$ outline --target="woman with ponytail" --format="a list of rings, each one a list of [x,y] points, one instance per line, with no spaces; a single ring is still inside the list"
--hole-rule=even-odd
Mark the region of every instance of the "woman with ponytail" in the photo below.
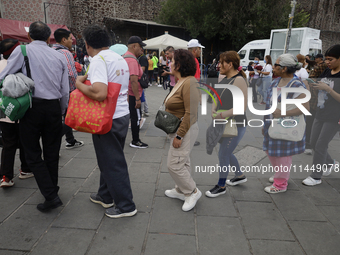
[[[270,119],[278,119],[287,116],[297,116],[302,114],[301,110],[298,108],[286,111],[286,115],[282,116],[279,107],[270,115],[264,116],[264,126],[261,133],[264,134],[263,149],[267,154],[271,164],[275,170],[275,175],[269,178],[269,182],[274,183],[264,189],[268,193],[273,193],[273,194],[286,191],[290,174],[290,170],[292,163],[292,156],[294,155],[303,153],[305,149],[305,133],[302,140],[297,142],[271,138],[268,133],[271,123]],[[274,75],[279,77],[272,82],[268,90],[266,101],[266,110],[271,108],[273,100],[277,100],[279,104],[281,101],[281,89],[284,87],[290,87],[295,88],[302,87],[306,90],[305,86],[298,77],[293,74],[302,67],[302,63],[298,62],[296,57],[290,54],[283,54],[278,57],[273,69]],[[288,99],[295,99],[304,98],[306,95],[302,93],[288,93],[286,97]],[[273,89],[277,88],[277,98],[273,98]],[[309,110],[309,102],[303,104],[304,107]]]
[[[226,193],[226,184],[233,186],[247,181],[247,179],[240,169],[238,161],[233,154],[233,152],[245,134],[247,122],[245,111],[243,115],[234,116],[235,121],[241,124],[236,124],[238,132],[237,137],[225,137],[220,139],[219,158],[219,162],[221,169],[225,169],[228,171],[219,171],[219,179],[217,185],[213,188],[205,193],[207,197],[216,197]],[[227,76],[219,83],[233,85],[239,88],[243,92],[244,98],[247,98],[247,87],[246,76],[240,65],[240,58],[236,51],[228,51],[220,54],[220,74]],[[218,104],[212,106],[212,115],[214,119],[231,119],[233,116],[233,95],[229,89],[215,89],[220,96],[222,103],[221,105],[217,99]],[[229,169],[235,169],[235,177],[229,180],[227,178]],[[244,100],[244,109],[247,109],[247,100]],[[224,111],[217,111],[222,110]]]

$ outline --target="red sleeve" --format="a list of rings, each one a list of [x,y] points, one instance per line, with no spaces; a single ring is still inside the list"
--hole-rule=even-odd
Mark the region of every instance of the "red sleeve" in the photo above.
[[[200,66],[198,61],[196,57],[195,59],[196,65],[196,70],[195,77],[199,82],[200,78]]]

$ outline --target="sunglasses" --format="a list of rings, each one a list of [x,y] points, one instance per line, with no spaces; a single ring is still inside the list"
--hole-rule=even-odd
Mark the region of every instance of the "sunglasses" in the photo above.
[[[274,66],[277,67],[283,67],[279,64],[276,64],[275,62]]]

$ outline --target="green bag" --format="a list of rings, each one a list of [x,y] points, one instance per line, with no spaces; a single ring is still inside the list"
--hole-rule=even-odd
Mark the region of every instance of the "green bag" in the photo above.
[[[4,113],[10,120],[15,121],[22,118],[25,114],[28,109],[31,105],[32,101],[32,92],[30,91],[21,97],[15,98],[4,96],[3,97],[2,90],[0,90],[0,108]],[[21,45],[22,54],[24,55],[27,73],[28,78],[32,78],[31,77],[25,45]],[[0,88],[2,88],[2,85],[3,81],[1,81]]]
[[[30,91],[23,96],[22,97],[14,98],[3,96],[1,89],[0,92],[0,105],[1,109],[4,113],[10,120],[15,121],[21,119],[25,114],[29,107],[30,107],[32,99],[32,95],[31,91]]]

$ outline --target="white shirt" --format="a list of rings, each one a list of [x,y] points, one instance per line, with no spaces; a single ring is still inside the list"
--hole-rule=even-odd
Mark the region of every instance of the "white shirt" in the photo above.
[[[100,82],[108,85],[108,82],[112,82],[121,84],[120,94],[118,98],[115,112],[112,119],[116,119],[125,116],[129,113],[129,108],[127,100],[129,80],[130,75],[129,72],[129,68],[125,60],[118,54],[108,49],[100,51],[97,55],[92,58],[88,73],[89,77],[88,78],[93,85],[96,82]],[[100,56],[104,57],[105,63],[103,60]]]
[[[262,74],[262,77],[272,77],[272,65],[268,64],[266,64],[264,68],[263,67],[262,72],[269,72],[269,74],[267,75]]]
[[[309,76],[309,75],[306,69],[304,68],[299,69],[301,70],[296,71],[295,75],[303,81],[307,79]]]
[[[158,61],[162,64],[160,65],[166,65],[166,59],[163,59],[163,57],[161,55],[159,59],[161,61]]]

